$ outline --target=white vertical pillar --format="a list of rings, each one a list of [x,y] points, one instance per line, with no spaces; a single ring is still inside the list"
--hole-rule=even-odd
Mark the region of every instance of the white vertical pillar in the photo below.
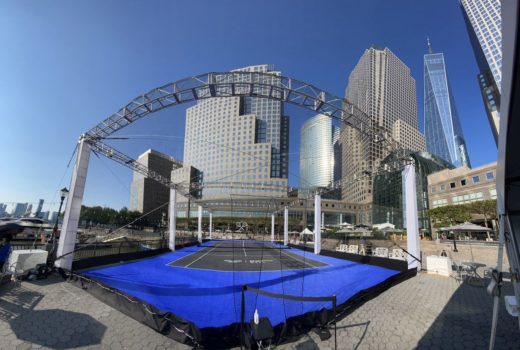
[[[57,253],[57,257],[67,255],[55,262],[56,266],[61,268],[70,270],[72,266],[73,256],[73,252],[75,248],[77,230],[80,216],[81,208],[89,162],[90,154],[90,145],[82,138],[79,142],[78,152],[76,161],[71,180],[69,194],[64,213],[64,219],[59,239]]]
[[[212,237],[212,229],[213,231],[212,224],[212,214],[210,211],[209,216],[209,238],[211,241]]]
[[[199,205],[198,208],[198,239],[199,243],[202,243],[202,213],[203,209],[201,205]]]
[[[274,212],[271,216],[271,242],[274,242],[275,238],[275,216]]]
[[[325,212],[322,211],[321,214],[321,227],[324,228],[324,224],[325,220],[324,216]]]
[[[315,196],[314,217],[314,253],[318,255],[321,251],[321,195],[317,192]]]
[[[175,251],[176,231],[176,201],[177,193],[175,188],[170,188],[170,192],[169,215],[169,248],[171,251]]]
[[[418,259],[420,258],[419,228],[418,221],[417,199],[416,190],[416,185],[415,164],[407,164],[403,170],[402,175],[404,183],[405,195],[406,228],[407,234],[407,249],[409,253],[407,258],[408,264],[408,268],[420,268],[419,262],[410,255],[412,255]]]
[[[288,244],[288,208],[287,205],[284,209],[284,243],[283,243],[286,247]]]

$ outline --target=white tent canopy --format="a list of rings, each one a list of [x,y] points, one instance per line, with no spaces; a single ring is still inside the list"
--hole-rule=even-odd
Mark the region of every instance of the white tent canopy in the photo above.
[[[439,229],[441,230],[439,231],[444,231],[463,232],[485,232],[492,231],[494,230],[474,224],[466,222],[465,223],[449,227]]]
[[[391,223],[387,222],[383,223],[377,224],[375,224],[371,226],[375,229],[382,230],[387,228],[394,229],[395,229],[395,225]]]
[[[307,235],[314,235],[314,232],[313,232],[307,228],[305,228],[301,233],[300,231],[300,236]]]

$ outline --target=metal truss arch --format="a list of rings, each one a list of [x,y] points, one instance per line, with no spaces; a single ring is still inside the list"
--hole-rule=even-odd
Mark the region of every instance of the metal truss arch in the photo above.
[[[271,99],[296,105],[333,118],[353,127],[376,142],[383,142],[391,151],[399,148],[397,143],[392,138],[389,132],[374,124],[371,118],[346,99],[336,96],[310,84],[288,77],[266,73],[234,71],[230,72],[217,72],[207,73],[187,78],[156,88],[135,98],[119,110],[88,131],[85,136],[93,141],[103,139],[142,118],[150,114],[169,107],[181,104],[214,97],[222,97],[245,96]]]

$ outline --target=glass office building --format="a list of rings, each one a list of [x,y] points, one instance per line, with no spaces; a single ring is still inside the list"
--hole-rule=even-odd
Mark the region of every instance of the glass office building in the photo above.
[[[186,112],[186,126],[184,148],[184,165],[197,168],[204,179],[203,199],[214,198],[228,198],[232,195],[287,196],[289,127],[289,118],[284,116],[283,103],[279,101],[261,98],[236,96],[211,98],[198,101],[195,106],[188,108]],[[239,69],[234,71],[268,73],[268,75],[258,77],[263,83],[276,85],[280,83],[280,72],[274,71],[272,66],[260,65]]]
[[[339,128],[332,125],[332,119],[325,115],[317,115],[303,124],[300,134],[300,147],[299,196],[305,197],[311,194],[314,189],[328,187],[336,180],[340,179],[341,175],[338,171],[340,167],[337,163],[340,157],[338,153],[340,150],[338,143],[339,139]]]
[[[424,56],[424,121],[427,151],[438,156],[456,167],[463,166],[471,167],[466,145],[447,75],[446,67],[443,53],[433,53],[430,47],[429,53]]]
[[[396,228],[402,229],[406,229],[405,200],[403,191],[404,185],[404,181],[401,169],[395,170],[383,170],[389,165],[393,165],[403,157],[409,157],[413,158],[416,168],[416,181],[417,203],[419,222],[419,228],[430,232],[430,224],[428,214],[429,209],[427,176],[438,171],[449,168],[453,168],[450,164],[432,154],[425,152],[398,151],[391,154],[382,161],[381,170],[374,178],[372,215],[374,224],[386,223],[387,222],[394,224]]]
[[[496,143],[498,143],[498,138],[500,111],[500,102],[502,63],[502,52],[501,43],[502,39],[501,22],[501,5],[499,0],[461,0],[460,5],[470,40],[480,72],[477,76],[489,121]]]

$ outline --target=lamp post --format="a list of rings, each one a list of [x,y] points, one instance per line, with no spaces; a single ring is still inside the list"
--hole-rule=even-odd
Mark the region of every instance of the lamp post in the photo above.
[[[453,252],[458,252],[458,251],[457,247],[456,242],[455,232],[453,232]]]
[[[60,204],[58,212],[53,230],[53,241],[55,241],[58,230],[58,226],[59,218],[64,200],[67,196],[69,191],[68,190],[65,186],[64,188],[60,190],[60,194],[61,198]]]

